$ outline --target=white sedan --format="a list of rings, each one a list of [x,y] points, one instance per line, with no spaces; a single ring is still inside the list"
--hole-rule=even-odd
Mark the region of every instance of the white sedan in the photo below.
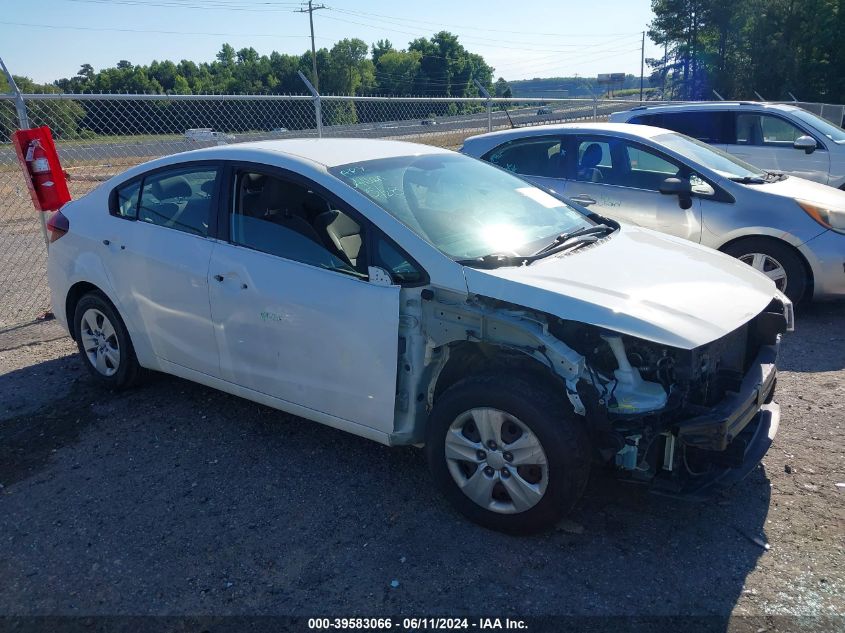
[[[389,445],[424,444],[436,483],[461,512],[485,526],[513,533],[547,528],[582,495],[593,462],[667,493],[696,495],[741,478],[759,463],[778,427],[779,409],[774,402],[775,360],[781,333],[792,327],[791,304],[766,277],[734,259],[679,239],[584,214],[506,171],[447,150],[393,141],[298,139],[209,148],[172,156],[135,167],[68,205],[50,219],[49,276],[56,316],[69,330],[94,377],[112,390],[133,385],[146,369],[170,373]]]

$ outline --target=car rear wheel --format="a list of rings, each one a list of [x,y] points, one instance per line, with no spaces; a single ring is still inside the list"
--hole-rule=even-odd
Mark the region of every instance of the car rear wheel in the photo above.
[[[125,325],[117,312],[108,300],[99,291],[85,294],[78,302],[74,314],[74,332],[80,354],[92,375],[103,385],[111,389],[119,390],[135,384],[140,376],[141,370]]]
[[[763,238],[751,238],[736,242],[725,248],[724,252],[735,257],[769,277],[780,291],[785,293],[793,303],[798,303],[803,298],[807,288],[807,272],[799,256],[787,245],[774,240]]]
[[[590,459],[589,444],[580,422],[572,412],[570,404],[552,391],[524,378],[494,374],[467,378],[450,388],[438,399],[429,418],[426,447],[429,466],[436,484],[457,509],[472,520],[488,528],[510,533],[526,534],[549,528],[574,505],[583,492],[589,475]]]

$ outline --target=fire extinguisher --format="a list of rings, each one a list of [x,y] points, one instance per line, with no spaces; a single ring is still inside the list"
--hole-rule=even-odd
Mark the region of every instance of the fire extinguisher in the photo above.
[[[60,199],[47,155],[38,139],[33,139],[27,149],[26,160],[42,209],[54,209],[61,205]]]

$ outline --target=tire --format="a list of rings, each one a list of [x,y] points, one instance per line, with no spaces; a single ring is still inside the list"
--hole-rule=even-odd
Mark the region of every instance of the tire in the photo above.
[[[132,386],[138,382],[141,376],[142,370],[137,360],[126,326],[117,311],[104,295],[99,292],[91,292],[84,295],[77,304],[74,312],[73,329],[80,354],[85,364],[98,383],[111,390],[121,390]]]
[[[583,493],[589,476],[591,457],[590,445],[581,422],[573,412],[570,403],[551,389],[525,376],[512,376],[499,373],[469,377],[450,387],[436,402],[428,420],[426,450],[430,470],[436,485],[457,509],[471,520],[487,528],[513,534],[529,534],[550,528],[571,509]],[[499,438],[494,448],[485,444],[491,438]],[[447,454],[447,436],[449,440],[449,458]]]
[[[800,257],[789,245],[773,239],[763,238],[747,238],[728,245],[722,251],[751,265],[774,280],[779,290],[783,291],[794,304],[798,304],[804,297],[808,286],[808,275],[805,267]],[[781,274],[785,275],[782,279],[776,278]]]

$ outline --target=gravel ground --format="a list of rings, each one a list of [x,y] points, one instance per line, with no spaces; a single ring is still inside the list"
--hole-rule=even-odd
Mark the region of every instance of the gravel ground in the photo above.
[[[818,631],[845,627],[845,490],[835,484],[845,481],[845,302],[809,306],[798,315],[798,331],[784,341],[777,400],[784,409],[780,432],[762,467],[728,494],[705,504],[665,500],[595,472],[583,502],[555,531],[530,538],[510,537],[478,528],[457,515],[431,487],[421,450],[389,448],[178,379],[158,375],[133,391],[113,395],[94,387],[71,342],[51,323],[0,334],[0,615],[240,615],[489,615],[493,616],[598,615],[660,615],[736,616],[731,625],[753,620],[752,631],[795,630],[800,622]]]

